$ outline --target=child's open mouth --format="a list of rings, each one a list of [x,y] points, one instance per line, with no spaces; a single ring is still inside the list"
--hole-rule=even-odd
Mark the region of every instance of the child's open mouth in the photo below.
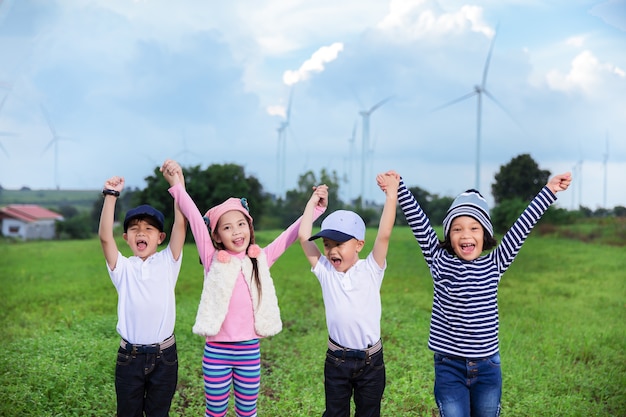
[[[460,245],[462,253],[470,253],[474,251],[475,245],[475,244],[466,243]]]

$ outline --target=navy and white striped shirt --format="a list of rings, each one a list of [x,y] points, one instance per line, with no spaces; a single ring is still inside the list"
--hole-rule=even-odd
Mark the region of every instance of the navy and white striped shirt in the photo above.
[[[497,297],[499,280],[511,264],[534,226],[557,197],[545,186],[531,202],[494,250],[472,261],[466,261],[458,258],[439,246],[439,241],[430,221],[411,192],[401,180],[398,192],[398,201],[410,227],[421,249],[432,276],[434,285],[434,294],[428,347],[435,352],[468,358],[476,358],[487,357],[498,352],[498,339],[499,323]]]

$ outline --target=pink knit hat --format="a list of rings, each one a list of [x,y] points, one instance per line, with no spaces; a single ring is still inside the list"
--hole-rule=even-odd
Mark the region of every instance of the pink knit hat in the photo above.
[[[249,213],[248,203],[246,198],[237,198],[231,197],[221,204],[215,206],[208,210],[204,217],[205,222],[210,231],[214,230],[221,216],[226,212],[234,210],[241,211],[249,221],[252,226],[253,220]]]

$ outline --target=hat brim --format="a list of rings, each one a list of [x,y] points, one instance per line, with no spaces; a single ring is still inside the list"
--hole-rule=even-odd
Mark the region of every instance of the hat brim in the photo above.
[[[352,239],[355,239],[355,237],[351,235],[335,230],[330,229],[326,229],[321,231],[307,240],[311,241],[320,238],[324,238],[332,240],[338,242],[345,242]]]
[[[141,212],[141,213],[134,214],[126,219],[125,218],[124,225],[124,231],[127,232],[130,222],[136,219],[143,219],[148,218],[153,219],[153,220],[156,224],[156,225],[160,232],[164,232],[164,227],[163,223],[158,217],[153,214],[145,212]]]

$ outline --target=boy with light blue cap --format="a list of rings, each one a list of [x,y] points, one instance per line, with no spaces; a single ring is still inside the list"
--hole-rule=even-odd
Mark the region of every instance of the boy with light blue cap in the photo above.
[[[380,417],[381,402],[386,380],[380,325],[382,312],[380,290],[386,267],[386,258],[390,236],[395,222],[398,178],[386,175],[382,180],[385,185],[386,199],[379,225],[377,236],[371,252],[365,259],[360,259],[359,254],[364,247],[366,226],[361,217],[352,211],[338,210],[330,214],[323,220],[320,232],[311,237],[314,209],[322,198],[327,198],[327,193],[314,193],[305,208],[299,231],[299,238],[304,252],[321,286],[325,307],[327,328],[329,336],[324,369],[325,405],[324,417],[346,417],[350,415],[351,399],[354,395],[355,417]],[[313,241],[319,238],[323,240],[323,255]],[[328,189],[324,184],[316,189]]]

